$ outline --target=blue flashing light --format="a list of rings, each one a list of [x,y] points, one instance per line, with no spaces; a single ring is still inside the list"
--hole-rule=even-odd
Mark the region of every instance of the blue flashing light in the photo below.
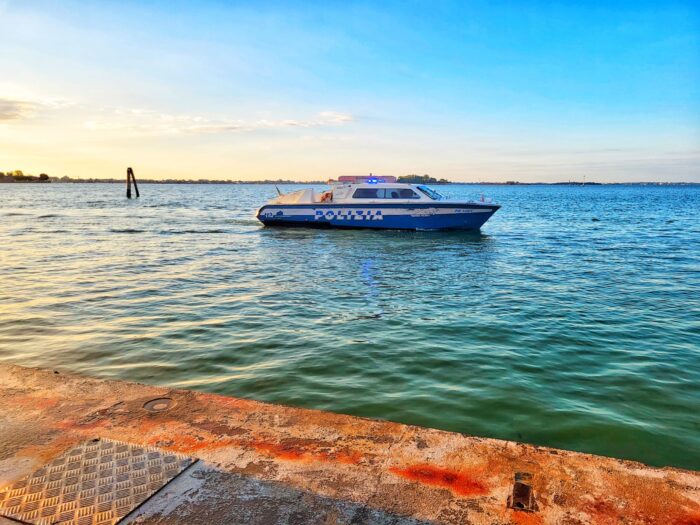
[[[365,181],[370,184],[375,184],[379,182],[380,181],[376,178],[369,178]]]

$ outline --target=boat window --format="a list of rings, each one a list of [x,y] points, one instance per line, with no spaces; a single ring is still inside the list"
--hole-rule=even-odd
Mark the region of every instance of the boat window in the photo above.
[[[419,199],[420,197],[418,194],[411,189],[407,188],[404,188],[399,190],[399,194],[400,198],[405,199]]]
[[[359,198],[370,199],[383,198],[384,191],[376,188],[357,188],[353,195],[353,198]],[[378,195],[379,192],[381,192],[381,196]]]
[[[437,192],[426,186],[421,186],[416,187],[419,189],[419,190],[430,198],[434,200],[440,200],[444,199],[444,196],[443,196]]]
[[[353,198],[374,199],[418,199],[421,197],[410,188],[359,188],[353,193]]]

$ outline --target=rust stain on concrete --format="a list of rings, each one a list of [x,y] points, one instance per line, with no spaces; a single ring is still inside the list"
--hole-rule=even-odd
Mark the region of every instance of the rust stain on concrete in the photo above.
[[[350,465],[359,464],[361,457],[360,453],[349,451],[328,452],[323,450],[324,445],[312,442],[304,442],[300,443],[293,440],[286,440],[280,443],[273,443],[261,441],[242,442],[241,446],[250,446],[258,452],[276,458],[283,460],[296,461],[307,461],[336,462]]]
[[[511,522],[516,525],[540,525],[544,524],[542,516],[532,513],[521,511],[511,511]]]
[[[55,397],[40,395],[42,394],[31,393],[31,394],[16,396],[15,401],[16,405],[25,409],[40,412],[54,408],[60,403],[60,399]]]
[[[259,516],[258,523],[288,523],[303,515],[305,523],[351,523],[514,525],[598,525],[627,524],[700,525],[700,473],[680,469],[647,467],[639,463],[405,425],[201,393],[116,381],[108,381],[0,364],[0,485],[12,483],[85,438],[101,437],[162,448],[200,458],[201,468],[178,481],[165,493],[146,503],[138,513],[138,523],[193,523],[241,522],[240,516]],[[506,508],[516,472],[530,472],[538,509],[533,513]],[[172,398],[172,405],[155,413],[144,408],[150,400]],[[220,487],[241,487],[241,495]]]
[[[679,518],[674,525],[700,525],[700,512],[694,514]]]
[[[31,458],[38,463],[43,463],[47,462],[51,459],[60,455],[74,445],[75,441],[75,437],[70,435],[63,435],[59,435],[44,443],[31,444],[18,450],[15,456],[22,457]]]
[[[458,495],[463,496],[470,496],[486,494],[488,491],[484,483],[473,476],[462,472],[442,468],[427,464],[420,464],[418,465],[413,465],[403,468],[393,467],[389,469],[390,472],[409,480],[432,486],[446,488]]]

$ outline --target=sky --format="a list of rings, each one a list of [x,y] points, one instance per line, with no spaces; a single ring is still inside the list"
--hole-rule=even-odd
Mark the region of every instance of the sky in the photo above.
[[[330,1],[294,2],[62,1],[0,0],[0,171],[20,169],[27,173],[77,177],[122,177],[130,165],[140,178],[323,180],[345,174],[426,174],[455,181],[526,182],[585,181],[598,182],[669,181],[700,182],[700,1],[551,2]]]

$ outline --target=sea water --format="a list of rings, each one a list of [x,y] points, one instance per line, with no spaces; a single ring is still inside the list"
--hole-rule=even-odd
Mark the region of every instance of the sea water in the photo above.
[[[264,228],[254,217],[255,209],[277,193],[272,185],[140,185],[141,198],[128,201],[122,185],[110,184],[0,184],[0,361],[192,389],[428,426],[442,429],[639,460],[651,464],[700,469],[700,186],[443,186],[438,189],[452,197],[479,199],[483,193],[503,206],[478,233],[291,229]]]

